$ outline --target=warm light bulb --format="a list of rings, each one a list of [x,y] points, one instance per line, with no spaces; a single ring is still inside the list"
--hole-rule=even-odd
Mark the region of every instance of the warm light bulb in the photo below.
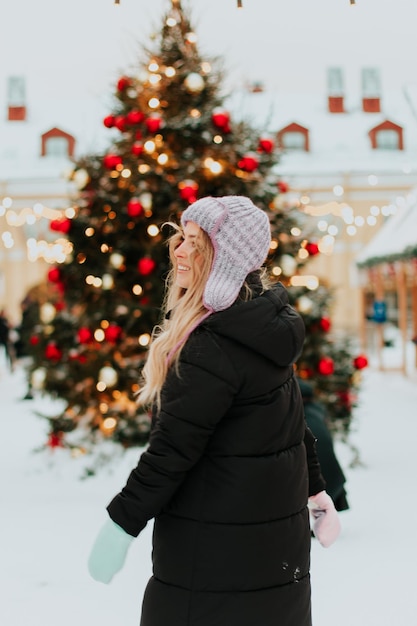
[[[168,155],[164,153],[163,153],[158,156],[157,161],[160,165],[165,165],[168,161]]]
[[[146,333],[139,336],[138,341],[139,344],[144,347],[148,345],[150,341],[151,336],[147,333]]]
[[[147,153],[151,153],[154,152],[155,148],[155,142],[151,140],[147,140],[144,145],[144,149]]]
[[[190,32],[186,34],[186,40],[190,43],[196,43],[197,41],[197,37],[196,33],[192,32]]]
[[[158,225],[152,224],[148,226],[147,231],[150,236],[154,237],[158,235],[159,231]]]

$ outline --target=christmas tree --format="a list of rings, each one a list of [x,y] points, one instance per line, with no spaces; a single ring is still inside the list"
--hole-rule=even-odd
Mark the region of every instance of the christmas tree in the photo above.
[[[31,357],[29,380],[33,388],[65,401],[65,408],[56,415],[48,417],[50,425],[49,447],[64,446],[91,449],[95,443],[110,439],[126,447],[146,443],[151,419],[136,403],[141,368],[154,327],[159,321],[168,261],[164,223],[178,218],[187,205],[202,196],[247,195],[270,215],[273,239],[268,265],[271,277],[288,285],[294,304],[307,319],[311,311],[302,311],[303,293],[310,291],[309,286],[295,287],[293,277],[319,248],[314,240],[315,222],[297,206],[286,204],[286,186],[273,172],[278,159],[273,139],[244,121],[236,121],[224,105],[226,95],[221,92],[222,73],[219,61],[203,59],[200,55],[190,20],[178,1],[173,1],[163,20],[162,29],[152,51],[145,48],[137,76],[125,75],[118,79],[114,95],[114,106],[103,121],[113,138],[105,154],[85,156],[76,162],[72,176],[80,189],[72,212],[51,223],[51,229],[67,236],[71,249],[65,261],[49,269],[47,280],[48,298],[31,305],[38,312],[28,341]],[[320,364],[331,352],[322,349],[328,338],[317,346],[307,347],[298,367],[301,375],[326,379],[322,394],[349,393],[354,383],[351,364],[335,387],[328,386],[334,372],[320,372]],[[351,408],[345,401],[343,419],[350,421]],[[319,302],[319,314],[326,302]]]

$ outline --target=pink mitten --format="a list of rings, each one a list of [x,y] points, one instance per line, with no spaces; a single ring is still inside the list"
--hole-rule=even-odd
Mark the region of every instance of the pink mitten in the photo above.
[[[341,529],[340,521],[332,499],[324,490],[309,498],[309,507],[313,520],[313,531],[315,536],[323,547],[328,547],[336,540],[340,533]]]

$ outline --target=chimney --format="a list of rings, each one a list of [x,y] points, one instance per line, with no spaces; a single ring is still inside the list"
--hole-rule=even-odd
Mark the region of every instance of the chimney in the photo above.
[[[369,113],[379,113],[381,110],[381,89],[379,69],[377,68],[362,68],[362,111]]]
[[[26,121],[26,108],[25,85],[25,79],[21,76],[10,76],[8,79],[7,91],[8,101],[8,121]]]
[[[328,111],[331,113],[344,113],[344,96],[343,73],[342,68],[338,67],[333,67],[327,69],[327,80],[328,102]]]

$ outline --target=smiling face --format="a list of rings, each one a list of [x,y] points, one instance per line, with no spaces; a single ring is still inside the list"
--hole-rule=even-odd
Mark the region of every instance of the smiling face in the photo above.
[[[189,221],[184,228],[182,242],[178,245],[174,251],[175,265],[175,282],[180,287],[186,289],[191,285],[196,266],[201,266],[203,260],[203,256],[199,250],[199,242],[201,229],[196,223]]]

